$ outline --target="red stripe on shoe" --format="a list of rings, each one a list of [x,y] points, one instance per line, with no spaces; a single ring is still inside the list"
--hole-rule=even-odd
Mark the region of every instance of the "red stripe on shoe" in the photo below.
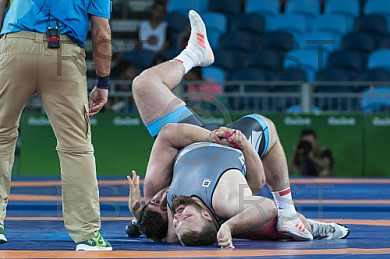
[[[180,60],[175,58],[176,59],[172,59],[173,61],[177,61],[183,64],[183,61]]]
[[[197,41],[203,43],[204,44],[205,43],[204,39],[203,39],[199,37],[198,36]]]
[[[204,49],[206,48],[205,45],[200,42],[197,42],[197,45]]]
[[[290,187],[289,189],[279,192],[279,196],[283,196],[288,194],[291,193]]]
[[[206,37],[202,34],[198,33],[197,33],[197,36],[203,39]]]

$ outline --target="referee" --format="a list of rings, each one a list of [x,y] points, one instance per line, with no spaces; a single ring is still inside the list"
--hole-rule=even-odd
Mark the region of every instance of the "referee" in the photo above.
[[[76,250],[112,250],[110,243],[101,236],[100,206],[93,145],[91,142],[90,117],[98,113],[107,101],[111,58],[110,0],[12,0],[0,0],[0,151],[0,244],[7,241],[4,231],[4,222],[10,189],[11,177],[15,146],[18,135],[19,121],[23,108],[35,92],[40,97],[57,139],[57,148],[61,169],[63,210],[64,224],[70,236],[77,243]],[[88,99],[84,43],[89,29],[89,18],[91,22],[91,32],[94,60],[96,64],[97,81]]]

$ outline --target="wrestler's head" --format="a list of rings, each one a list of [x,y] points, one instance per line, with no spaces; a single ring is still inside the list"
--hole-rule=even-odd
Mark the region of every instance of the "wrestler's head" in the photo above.
[[[168,187],[158,192],[142,209],[138,221],[139,228],[141,233],[142,233],[147,237],[155,241],[160,241],[166,236],[168,227],[167,206],[167,197]]]
[[[177,196],[172,203],[171,209],[174,216],[173,224],[175,229],[175,232],[181,243],[186,246],[201,246],[214,245],[217,240],[217,229],[209,212],[205,210],[194,200],[188,196]]]

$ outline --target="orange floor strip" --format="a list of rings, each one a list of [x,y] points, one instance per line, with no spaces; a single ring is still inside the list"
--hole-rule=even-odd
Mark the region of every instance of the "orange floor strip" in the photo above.
[[[8,250],[4,251],[0,251],[0,257],[3,258],[195,258],[230,257],[250,257],[277,256],[300,255],[331,255],[354,254],[390,254],[390,248],[374,249],[360,249],[350,248],[348,249],[329,249],[307,250],[220,250],[184,251],[111,251],[107,252],[103,251],[97,252],[53,251],[14,251]]]
[[[365,183],[369,184],[373,183],[386,184],[390,184],[390,179],[368,179],[360,178],[356,179],[346,178],[312,178],[308,179],[306,178],[302,179],[298,178],[294,178],[289,181],[294,184],[314,184],[318,183],[325,184],[323,183],[336,184],[344,184],[342,183],[351,184],[358,184]],[[57,186],[61,185],[61,181],[41,181],[13,181],[11,185],[14,187],[28,187],[41,186],[39,187],[48,186]],[[122,185],[126,186],[129,184],[125,178],[124,180],[99,180],[99,185]],[[140,180],[140,184],[143,184],[143,180]]]

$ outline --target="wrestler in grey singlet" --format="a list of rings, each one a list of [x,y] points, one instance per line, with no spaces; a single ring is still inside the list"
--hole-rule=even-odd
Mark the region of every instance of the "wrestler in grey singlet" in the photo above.
[[[170,207],[174,198],[179,195],[183,195],[197,197],[208,207],[220,224],[221,224],[225,221],[216,216],[212,206],[212,196],[216,185],[223,173],[230,169],[239,169],[245,176],[246,170],[245,161],[243,153],[239,150],[213,143],[203,142],[199,142],[188,146],[182,149],[177,155],[173,170],[173,178],[168,192],[167,201]]]

